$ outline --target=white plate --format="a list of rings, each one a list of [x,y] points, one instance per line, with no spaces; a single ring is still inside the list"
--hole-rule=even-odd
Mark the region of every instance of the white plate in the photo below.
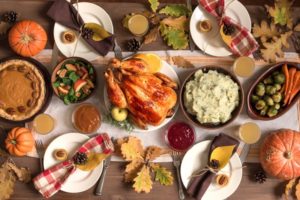
[[[134,127],[134,132],[147,132],[156,130],[162,127],[172,120],[172,119],[175,115],[178,109],[179,105],[179,93],[177,90],[177,101],[175,107],[174,106],[175,111],[172,117],[166,118],[161,124],[157,126],[147,125],[148,130],[141,129],[137,127]],[[162,62],[163,64],[161,68],[160,73],[162,73],[168,76],[169,77],[179,85],[180,83],[177,73],[175,71],[172,66],[170,66],[167,62],[163,61]],[[111,106],[111,104],[108,98],[106,87],[105,85],[104,90],[104,99],[105,105],[108,111]]]
[[[113,25],[112,21],[110,17],[104,9],[95,4],[91,3],[84,2],[80,2],[79,4],[78,2],[78,7],[79,13],[85,23],[89,23],[91,22],[99,24],[103,26],[105,30],[106,30],[112,34],[113,34],[114,30],[113,29]],[[56,44],[58,48],[64,56],[69,57],[73,56],[73,52],[75,47],[76,42],[70,43],[72,44],[67,44],[63,43],[61,37],[63,32],[67,30],[71,30],[69,28],[58,23],[55,23],[54,28],[54,39]],[[77,45],[76,51],[74,56],[82,57],[90,61],[95,59],[100,54],[89,45],[81,38],[80,38]],[[72,5],[77,9],[76,3]]]
[[[199,6],[195,8],[190,21],[190,31],[192,38],[195,43],[201,50],[210,55],[215,56],[228,56],[232,54],[232,53],[223,41],[219,33],[219,27],[216,18],[209,14],[199,5]],[[225,14],[230,17],[237,22],[241,24],[249,30],[251,30],[251,19],[247,10],[238,0],[225,0],[225,5],[229,5],[225,10]],[[210,20],[212,24],[212,30],[207,33],[201,33],[197,28],[197,24],[201,21],[206,20],[206,19]]]
[[[55,160],[53,156],[53,152],[57,149],[61,148],[65,149],[68,153],[70,159],[73,155],[76,150],[85,142],[90,138],[85,135],[78,133],[69,133],[60,136],[53,140],[49,145],[46,150],[44,157],[44,165],[45,169],[49,168],[59,163],[59,161]],[[65,192],[72,193],[77,193],[85,191],[89,189],[96,183],[100,176],[102,172],[103,168],[103,161],[94,170],[88,171],[76,170],[68,179],[62,186],[61,190]]]
[[[228,164],[222,169],[220,173],[226,174],[230,177],[228,185],[222,188],[219,187],[213,183],[209,186],[202,198],[202,200],[208,200],[217,199],[219,200],[228,198],[238,187],[241,181],[242,177],[242,164],[239,157],[236,152],[231,158]],[[180,170],[181,174],[181,178],[184,185],[186,189],[190,180],[190,176],[196,171],[200,169],[205,167],[207,163],[208,157],[209,148],[212,141],[210,140],[206,140],[194,145],[185,155],[182,161]]]

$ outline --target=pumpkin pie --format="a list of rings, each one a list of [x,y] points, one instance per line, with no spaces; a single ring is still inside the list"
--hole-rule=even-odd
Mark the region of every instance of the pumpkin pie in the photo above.
[[[46,90],[45,81],[41,73],[37,67],[33,64],[27,61],[19,59],[13,59],[0,63],[0,117],[10,120],[15,121],[20,121],[25,120],[33,116],[40,110],[44,103]]]

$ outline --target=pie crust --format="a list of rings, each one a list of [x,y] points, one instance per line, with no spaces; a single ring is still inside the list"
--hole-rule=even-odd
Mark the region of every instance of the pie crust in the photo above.
[[[46,94],[46,90],[45,81],[42,74],[36,66],[30,62],[24,60],[18,59],[13,59],[0,63],[0,117],[13,121],[20,121],[25,120],[31,117],[37,113],[42,107],[44,103]]]

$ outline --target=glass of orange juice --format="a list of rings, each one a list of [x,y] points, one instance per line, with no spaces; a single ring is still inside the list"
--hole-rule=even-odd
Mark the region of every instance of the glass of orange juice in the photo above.
[[[36,132],[44,135],[49,133],[54,129],[55,125],[55,121],[52,116],[43,113],[36,116],[33,121],[33,127]]]
[[[233,71],[237,76],[244,77],[244,78],[249,77],[254,73],[255,67],[255,63],[253,59],[249,57],[243,56],[242,56],[238,58],[234,61],[233,67]]]
[[[253,144],[257,142],[260,139],[261,135],[261,130],[259,126],[256,123],[252,122],[246,122],[240,126],[238,131],[238,135],[240,139],[241,140],[247,144]]]

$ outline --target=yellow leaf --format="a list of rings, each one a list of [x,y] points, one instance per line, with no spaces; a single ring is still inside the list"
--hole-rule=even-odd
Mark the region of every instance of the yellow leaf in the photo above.
[[[294,32],[291,31],[287,32],[283,34],[280,35],[280,39],[283,46],[287,48],[289,48],[288,38],[292,35],[292,33]]]
[[[268,25],[267,21],[263,20],[260,25],[256,24],[253,25],[253,30],[252,28],[253,36],[257,38],[261,37],[266,38],[271,38],[279,35],[279,32],[278,32],[274,23],[270,23],[270,25]]]
[[[160,147],[154,146],[151,146],[147,147],[146,151],[145,160],[148,161],[152,161],[164,153],[164,152]]]
[[[300,200],[300,180],[299,178],[297,185],[296,186],[296,190],[295,194],[297,198],[297,200]]]
[[[160,183],[160,184],[168,186],[173,184],[174,177],[173,179],[172,173],[165,168],[161,166],[158,164],[153,164],[152,162],[151,167],[152,169],[155,173],[155,181],[159,181]]]
[[[285,199],[288,200],[289,198],[289,196],[293,187],[294,187],[296,182],[296,178],[295,178],[291,180],[290,180],[286,186],[285,187]]]
[[[149,193],[152,188],[152,183],[153,185],[150,174],[150,169],[145,164],[140,171],[138,173],[136,178],[134,178],[134,182],[133,187],[136,192],[140,193],[142,192]]]
[[[263,58],[266,62],[275,62],[276,60],[276,56],[283,57],[284,54],[282,50],[282,41],[280,39],[276,39],[275,42],[267,43],[263,43],[263,45],[265,48],[266,49],[261,49],[261,53]]]
[[[137,158],[142,158],[143,156],[144,150],[143,152],[143,147],[141,143],[140,139],[139,139],[135,137],[129,137],[127,142],[123,143],[121,147],[121,152],[124,159],[128,161],[133,160]]]
[[[274,4],[274,6],[270,6],[266,5],[265,8],[266,6],[267,11],[275,24],[278,24],[282,26],[286,26],[291,29],[293,24],[293,20],[291,12],[291,8],[293,3],[293,1],[287,0],[276,0]]]
[[[155,41],[156,41],[157,37],[159,33],[159,26],[155,26],[157,27],[152,28],[149,32],[145,37],[144,41],[142,42],[145,44],[149,44]]]
[[[136,159],[130,162],[130,163],[126,165],[124,177],[125,182],[132,182],[135,177],[136,177],[138,172],[139,172],[141,168],[144,164],[144,163],[143,159]]]
[[[126,137],[122,138],[117,138],[119,139],[115,140],[114,145],[114,149],[115,149],[114,153],[119,156],[122,156],[121,152],[121,148],[122,144],[126,143],[128,141],[128,137],[124,138]]]
[[[94,33],[93,34],[92,39],[95,41],[100,41],[110,36],[110,35],[101,25],[94,23],[87,23],[83,26],[86,28],[90,28],[89,29],[93,30]]]
[[[300,32],[300,23],[298,24],[294,27],[294,31]]]
[[[187,68],[194,68],[195,66],[189,61],[184,58],[185,57],[179,56],[173,56],[172,58],[171,56],[174,65],[178,66],[176,67]]]
[[[229,146],[222,146],[215,148],[212,152],[210,157],[210,161],[215,160],[217,160],[219,162],[219,166],[218,170],[222,169],[229,161],[232,155],[233,151],[235,147],[235,145],[231,145]]]
[[[86,164],[82,165],[76,165],[78,169],[85,171],[90,171],[96,168],[109,154],[101,153],[99,153],[91,152],[87,154],[88,159]]]
[[[185,31],[189,29],[188,28],[187,17],[186,16],[182,16],[177,18],[169,17],[164,19],[160,22],[168,26],[172,27],[176,29]]]

